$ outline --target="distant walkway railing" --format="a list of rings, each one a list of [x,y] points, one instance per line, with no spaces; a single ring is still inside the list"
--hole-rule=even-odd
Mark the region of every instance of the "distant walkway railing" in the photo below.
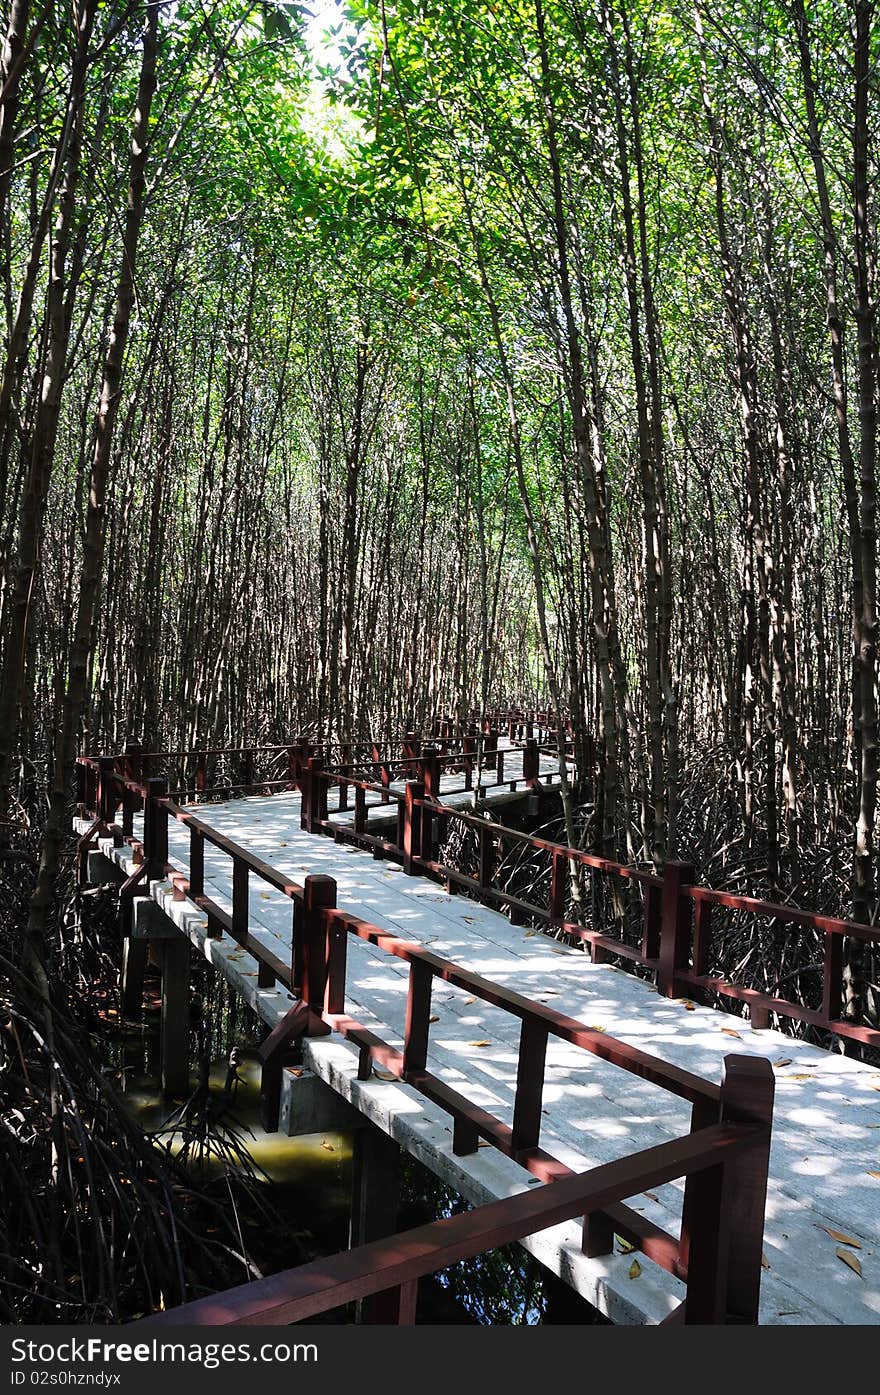
[[[693,864],[669,860],[661,875],[531,835],[442,803],[432,791],[440,788],[436,775],[408,781],[403,792],[392,792],[399,811],[394,836],[381,838],[367,830],[367,795],[383,793],[378,785],[352,780],[346,770],[326,770],[320,758],[311,759],[301,776],[303,829],[360,845],[400,862],[407,873],[426,875],[443,882],[451,893],[460,888],[486,904],[507,908],[516,924],[532,919],[587,943],[595,963],[614,955],[653,974],[659,992],[670,998],[713,994],[747,1004],[753,1027],[767,1028],[772,1013],[872,1047],[880,1047],[880,1029],[844,1019],[843,983],[845,940],[880,945],[880,928],[697,885]],[[719,912],[730,910],[815,932],[823,941],[821,1008],[811,1008],[781,995],[737,985],[709,971]],[[499,869],[512,867],[511,849],[544,860],[547,895],[543,902],[507,890],[500,884]],[[477,845],[477,875],[465,874],[442,854],[454,826],[470,830]],[[628,929],[623,890],[627,885],[640,888],[638,937],[623,938]],[[573,889],[581,890],[584,875],[591,883],[580,904],[590,903],[592,925],[567,915]],[[330,790],[346,790],[335,801],[347,809],[350,789],[355,788],[354,820],[348,825],[330,808]],[[524,769],[527,784],[539,785],[535,760]]]

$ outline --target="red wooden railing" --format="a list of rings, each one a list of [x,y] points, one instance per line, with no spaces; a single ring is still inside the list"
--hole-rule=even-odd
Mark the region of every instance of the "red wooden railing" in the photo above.
[[[599,1218],[628,1197],[684,1176],[686,1180],[689,1277],[684,1302],[665,1320],[689,1323],[757,1322],[761,1266],[760,1227],[750,1223],[763,1210],[773,1081],[767,1063],[746,1057],[731,1057],[722,1091],[726,1105],[721,1122],[702,1127],[685,1136],[532,1190],[259,1280],[173,1308],[132,1325],[139,1327],[188,1325],[284,1325],[305,1321],[356,1300],[370,1299],[368,1321],[410,1326],[415,1320],[418,1280],[481,1252],[525,1238],[546,1227],[583,1216],[584,1250],[595,1254]]]
[[[746,1004],[754,1027],[767,1027],[771,1013],[874,1047],[880,1046],[880,1029],[844,1019],[843,976],[845,939],[880,945],[880,928],[697,885],[693,864],[669,860],[661,875],[524,833],[444,804],[430,796],[423,766],[420,779],[408,781],[404,792],[392,795],[399,807],[396,833],[389,839],[367,832],[367,794],[379,792],[376,786],[324,767],[320,758],[310,760],[302,775],[302,825],[308,832],[329,834],[338,840],[357,843],[401,862],[406,873],[427,875],[445,883],[450,891],[461,888],[487,904],[506,907],[515,920],[535,919],[587,943],[596,962],[613,955],[654,973],[658,990],[667,997],[712,995]],[[824,939],[821,1009],[811,1008],[783,996],[734,984],[709,972],[716,910],[729,909],[814,931]],[[641,890],[641,935],[637,945],[565,915],[572,868],[580,870],[618,895],[623,884],[636,884]],[[506,844],[542,854],[550,863],[548,903],[540,904],[507,891],[497,883],[498,848]],[[473,830],[478,846],[478,875],[470,877],[442,859],[439,825],[447,832],[454,823]],[[350,826],[329,815],[329,792],[343,784],[356,787],[354,818]]]
[[[730,1058],[727,1081],[719,1087],[472,972],[414,942],[394,937],[336,905],[336,883],[329,877],[307,876],[302,886],[168,798],[165,779],[152,776],[145,785],[114,768],[113,758],[98,762],[91,825],[79,844],[83,857],[97,834],[131,846],[136,867],[120,890],[122,905],[128,907],[139,885],[170,877],[174,899],[190,899],[206,917],[208,936],[228,934],[257,960],[260,987],[281,984],[292,992],[294,1003],[261,1047],[264,1098],[270,1126],[276,1125],[283,1064],[301,1057],[302,1038],[337,1031],[359,1048],[359,1079],[369,1079],[375,1061],[451,1115],[455,1154],[474,1154],[482,1137],[545,1182],[558,1182],[572,1171],[540,1145],[546,1045],[552,1037],[592,1054],[690,1103],[692,1112],[684,1165],[669,1176],[686,1176],[680,1239],[672,1236],[621,1202],[640,1188],[615,1186],[605,1206],[592,1208],[584,1236],[588,1254],[611,1253],[615,1233],[690,1284],[686,1320],[710,1322],[721,1304],[740,1321],[756,1321],[773,1084],[771,1067],[762,1060]],[[472,1102],[429,1069],[432,984],[436,977],[512,1015],[521,1022],[512,1125]],[[393,1046],[344,1012],[348,936],[358,937],[409,964],[409,981],[403,1050]],[[249,878],[254,877],[292,901],[293,925],[291,962],[282,961],[249,932]],[[711,1126],[746,1122],[757,1127],[734,1172],[713,1166],[701,1150]],[[231,912],[205,893],[205,844],[231,859]],[[169,863],[168,823],[172,817],[190,831],[185,869]],[[327,784],[314,760],[305,773],[307,818],[322,822],[314,801]],[[412,859],[416,800],[409,785],[404,803],[404,835]],[[143,806],[143,838],[133,835],[133,816]],[[718,1214],[726,1208],[734,1225],[729,1235]]]
[[[772,1014],[873,1047],[880,1046],[880,1030],[844,1017],[843,969],[846,938],[880,944],[880,928],[697,885],[693,865],[670,860],[662,876],[522,832],[439,803],[441,771],[458,768],[463,776],[462,789],[472,789],[476,758],[470,734],[437,738],[457,748],[442,752],[408,734],[398,757],[369,742],[351,751],[348,763],[327,767],[325,754],[303,738],[292,746],[232,750],[248,763],[251,779],[244,788],[302,790],[302,827],[313,833],[324,833],[401,862],[407,873],[428,875],[493,906],[506,908],[514,921],[544,923],[587,943],[594,961],[613,956],[654,975],[659,991],[669,997],[713,998],[747,1005],[753,1026],[766,1028]],[[771,920],[778,925],[813,931],[823,943],[821,1007],[811,1007],[775,991],[767,992],[734,983],[710,972],[714,935],[719,932],[718,917],[725,909]],[[80,758],[78,799],[82,808],[98,811],[109,778],[121,772],[141,784],[158,756],[132,748],[119,757]],[[499,883],[500,848],[526,849],[547,861],[549,891],[545,904],[513,893]],[[470,829],[478,845],[477,876],[467,875],[442,858],[443,837],[455,824]],[[572,871],[590,880],[589,896],[597,910],[589,923],[567,914]],[[536,788],[549,782],[538,774],[542,749],[535,738],[523,737],[521,746],[524,784]],[[385,837],[368,829],[370,802],[396,805],[396,823]],[[285,780],[254,782],[257,755],[283,756],[287,766]],[[625,923],[623,890],[627,885],[639,889],[640,932],[637,940]],[[497,783],[504,783],[504,751],[497,748],[496,726],[492,725],[482,760],[494,764]],[[213,752],[182,753],[203,769]],[[123,806],[124,833],[132,833],[131,813]],[[211,792],[197,782],[197,789],[177,796]],[[507,725],[516,733],[522,726],[515,717]],[[351,811],[348,823],[338,816]]]

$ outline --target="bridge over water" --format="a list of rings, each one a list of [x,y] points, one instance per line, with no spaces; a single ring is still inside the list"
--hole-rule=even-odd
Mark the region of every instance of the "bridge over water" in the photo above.
[[[349,751],[332,766],[301,743],[274,753],[283,777],[258,771],[260,752],[241,752],[249,793],[208,803],[210,753],[191,753],[175,800],[142,752],[81,763],[81,875],[122,884],[125,997],[136,1008],[147,948],[159,949],[163,972],[162,1057],[165,1086],[172,1095],[187,1089],[190,954],[204,955],[235,988],[270,1029],[262,1051],[265,1105],[272,1122],[288,1134],[352,1127],[360,1132],[359,1251],[176,1310],[162,1321],[293,1321],[338,1301],[375,1294],[374,1321],[411,1321],[417,1276],[514,1237],[614,1322],[751,1321],[773,1324],[880,1322],[880,1069],[772,1030],[770,1013],[800,1017],[835,1034],[879,1045],[878,1035],[838,1019],[844,934],[873,935],[863,927],[701,888],[685,865],[671,863],[662,878],[524,835],[490,820],[493,803],[541,798],[558,778],[558,755],[511,723],[509,734],[479,752],[453,739],[395,754]],[[772,916],[820,930],[826,942],[821,1012],[724,983],[709,975],[711,935],[725,909]],[[479,1208],[471,1215],[398,1237],[388,1208],[394,1144],[407,1150]],[[544,904],[500,875],[525,847],[547,861]],[[566,920],[568,873],[581,868],[589,902],[578,920]],[[471,871],[444,861],[447,836],[455,830],[473,844]],[[751,1018],[735,1017],[698,1001],[745,998]],[[541,932],[562,927],[585,942],[588,954]],[[774,1112],[767,1183],[767,1123]]]

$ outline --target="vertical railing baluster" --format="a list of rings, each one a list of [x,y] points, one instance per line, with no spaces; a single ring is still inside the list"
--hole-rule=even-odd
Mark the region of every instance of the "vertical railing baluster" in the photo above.
[[[409,875],[417,875],[419,870],[417,864],[421,851],[421,824],[423,812],[422,802],[425,797],[425,786],[418,781],[410,780],[405,784],[404,799],[399,807],[403,813],[402,841],[403,861],[403,871]]]
[[[642,955],[644,960],[657,960],[660,950],[662,888],[647,882],[643,888],[644,903],[643,912]]]
[[[189,871],[189,897],[194,900],[204,895],[204,837],[197,828],[190,826]]]
[[[430,965],[415,957],[410,962],[404,1041],[403,1064],[404,1076],[424,1072],[427,1062],[429,1023],[433,977]]]
[[[247,863],[235,855],[233,861],[232,922],[232,937],[241,942],[247,937],[249,918],[249,869]]]
[[[670,861],[665,864],[663,875],[660,949],[657,979],[658,990],[662,995],[672,998],[680,995],[680,987],[677,977],[678,970],[688,966],[691,950],[692,916],[693,902],[684,889],[694,883],[694,869],[691,863]]]
[[[823,969],[823,998],[822,1009],[823,1015],[829,1023],[839,1019],[841,1014],[844,959],[844,936],[826,932],[825,937]]]
[[[529,1017],[524,1017],[521,1026],[513,1123],[513,1148],[517,1152],[538,1147],[539,1142],[546,1052],[548,1036],[548,1029],[544,1023]]]

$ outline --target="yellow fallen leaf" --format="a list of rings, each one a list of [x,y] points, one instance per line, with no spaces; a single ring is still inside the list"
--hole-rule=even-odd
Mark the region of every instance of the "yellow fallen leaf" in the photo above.
[[[829,1227],[819,1226],[825,1232],[833,1239],[844,1245],[847,1245],[855,1249],[861,1249],[861,1245],[859,1241],[841,1232]]]
[[[542,932],[533,929],[525,932],[524,938],[528,938],[536,936]]]
[[[263,892],[265,893],[260,893],[261,897],[261,899],[267,900],[271,899],[270,894],[271,893],[267,893]]]
[[[836,1252],[838,1258],[840,1259],[860,1277],[862,1277],[862,1267],[858,1257],[846,1250],[838,1248]]]
[[[373,1074],[378,1078],[385,1081],[393,1081],[397,1079],[393,1072],[374,1066],[373,1067]]]
[[[721,1029],[722,1033],[723,1033],[737,1039],[742,1039],[740,1034],[733,1029],[725,1027]]]
[[[478,999],[472,995],[464,1000],[465,1005],[469,1005],[475,1003]]]
[[[762,1253],[761,1260],[761,1265],[762,1269],[769,1270],[771,1266],[768,1259],[767,1260],[766,1254]]]
[[[633,1261],[628,1271],[628,1276],[630,1279],[634,1279],[640,1276],[641,1272],[641,1267],[637,1259]]]
[[[774,1062],[773,1064],[775,1068],[780,1068],[784,1066],[790,1065],[792,1063],[791,1058],[784,1058]]]
[[[482,1040],[473,1041],[467,1044],[476,1047],[486,1047],[491,1044],[490,1040],[486,1039]]]
[[[619,1252],[623,1254],[631,1253],[635,1250],[635,1246],[622,1237],[615,1235],[615,1239],[619,1247]]]
[[[327,1151],[334,1152],[335,1150],[334,1146],[329,1143],[325,1140],[322,1140],[321,1147]]]
[[[599,1025],[595,1024],[590,1024],[590,1029],[596,1032],[601,1033],[605,1032],[605,1028]]]
[[[695,1004],[690,1000],[686,999],[682,1001],[687,1011],[695,1011]]]
[[[785,1080],[795,1081],[812,1080],[816,1078],[808,1073],[794,1073],[788,1076],[782,1078]]]
[[[875,1179],[880,1180],[880,1171],[876,1170],[868,1170],[868,1175]]]
[[[478,1148],[485,1148],[493,1146],[488,1140],[478,1140]]]

